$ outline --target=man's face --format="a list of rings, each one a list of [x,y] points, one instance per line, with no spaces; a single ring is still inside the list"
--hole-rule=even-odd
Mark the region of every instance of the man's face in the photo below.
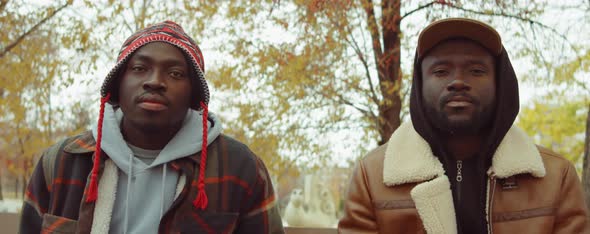
[[[119,102],[125,118],[124,123],[133,125],[144,130],[156,132],[180,126],[190,106],[191,90],[191,84],[188,64],[180,49],[167,43],[161,42],[153,42],[142,47],[134,53],[127,63],[122,74],[119,91]]]
[[[427,117],[437,129],[451,133],[466,134],[477,133],[490,122],[495,107],[495,61],[493,57],[486,49],[474,42],[467,40],[450,40],[441,43],[432,49],[422,60],[421,69],[423,82],[422,91],[425,110]]]

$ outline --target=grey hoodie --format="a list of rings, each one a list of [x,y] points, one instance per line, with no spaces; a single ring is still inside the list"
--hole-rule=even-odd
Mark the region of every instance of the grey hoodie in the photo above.
[[[202,113],[191,109],[187,113],[182,127],[168,144],[161,150],[159,154],[151,164],[147,164],[135,156],[125,141],[121,133],[120,124],[124,113],[119,109],[115,110],[110,104],[106,104],[104,114],[102,142],[101,148],[110,158],[118,168],[118,180],[109,233],[157,233],[161,218],[169,208],[173,202],[179,177],[179,172],[168,169],[167,163],[177,159],[192,155],[200,151],[202,146]],[[220,120],[212,113],[208,114],[208,129],[207,146],[219,136],[221,129]],[[97,136],[97,129],[95,125],[92,132],[95,140]]]

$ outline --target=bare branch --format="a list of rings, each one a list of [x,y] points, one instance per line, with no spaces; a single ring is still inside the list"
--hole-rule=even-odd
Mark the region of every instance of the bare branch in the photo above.
[[[355,109],[360,112],[364,115],[373,120],[377,122],[378,118],[372,111],[364,109],[347,100],[339,94],[335,94],[338,98],[338,100],[335,100],[341,104],[347,105]]]
[[[419,6],[419,7],[408,12],[402,15],[400,20],[402,20],[406,17],[414,13],[427,8],[437,3],[437,1],[432,1],[434,2],[431,2],[422,6]]]
[[[126,21],[128,20],[124,20],[124,24],[129,31],[130,33],[134,33],[136,31],[138,30],[134,30],[129,23],[129,22]]]
[[[139,28],[136,29],[138,30],[145,27],[145,19],[147,10],[147,6],[151,5],[151,1],[145,0],[144,0],[142,5],[141,12],[141,16]]]
[[[375,61],[379,61],[379,58],[381,58],[383,53],[382,48],[381,42],[376,19],[375,14],[373,7],[373,2],[370,0],[362,0],[362,4],[367,16],[366,21],[367,19],[367,24],[372,40],[372,45],[374,53]],[[379,70],[377,65],[376,69]]]
[[[361,62],[362,63],[365,70],[365,74],[368,81],[370,87],[371,97],[372,101],[377,104],[379,100],[375,91],[375,87],[373,83],[372,78],[370,74],[369,65],[358,43],[355,39],[349,25],[345,25],[343,26],[337,21],[333,18],[330,17],[329,19],[332,24],[336,25],[340,28],[344,28],[346,31],[349,36],[350,34],[350,41],[347,36],[344,39],[353,49]]]
[[[0,2],[0,12],[2,12],[5,8],[9,1],[7,0],[3,0],[1,1]]]
[[[53,17],[62,10],[66,8],[66,7],[70,5],[70,4],[69,0],[67,3],[59,7],[59,8],[52,12],[32,27],[24,33],[20,35],[17,39],[9,44],[5,47],[4,47],[0,53],[0,58],[1,58],[7,54],[5,53],[7,53],[14,48],[20,43],[28,36],[35,31],[42,25]],[[5,7],[3,6],[0,5],[1,7]]]
[[[562,39],[569,44],[570,48],[578,55],[578,49],[570,42],[566,36],[559,32],[554,28],[537,21],[527,18],[522,17],[517,15],[506,14],[506,13],[487,12],[464,8],[462,7],[450,4],[444,4],[446,6],[457,9],[463,11],[480,15],[492,16],[496,16],[510,18],[525,22],[542,28],[550,31]]]
[[[354,37],[348,27],[346,27],[347,31],[349,31],[349,35],[351,35],[351,40],[345,39],[351,46],[354,50],[357,56],[363,65],[363,66],[365,70],[365,74],[369,84],[370,88],[371,95],[371,99],[377,104],[379,100],[375,91],[375,87],[372,81],[372,78],[370,74],[369,65],[366,59]]]
[[[368,117],[373,119],[377,119],[377,117],[372,111],[364,109],[358,106],[344,98],[341,94],[337,93],[333,93],[336,97],[336,101],[335,99],[330,97],[325,93],[321,91],[316,91],[316,93],[320,95],[326,99],[334,101],[337,103],[346,105],[350,106],[358,111],[362,114]]]
[[[543,63],[545,68],[546,68],[547,72],[546,76],[549,77],[551,76],[551,68],[552,68],[551,64],[545,57],[542,52],[540,52],[535,54],[534,56],[538,56],[540,61]],[[538,41],[537,36],[536,30],[530,24],[530,28],[531,28],[534,40],[532,41]],[[533,47],[537,47],[536,43],[533,43]],[[538,51],[543,51],[538,48],[535,49]]]

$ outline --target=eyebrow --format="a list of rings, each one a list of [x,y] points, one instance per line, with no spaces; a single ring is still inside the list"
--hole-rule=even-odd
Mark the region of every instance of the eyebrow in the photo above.
[[[167,66],[179,66],[188,68],[188,66],[187,62],[188,61],[171,58],[172,59],[167,59],[162,61],[163,64]],[[155,62],[154,61],[154,59],[152,57],[141,54],[136,54],[129,60],[131,61],[135,60],[151,63]]]
[[[445,59],[441,59],[441,60],[435,62],[428,66],[429,69],[440,65],[448,65],[452,63],[450,60]],[[468,59],[465,64],[470,65],[487,65],[484,60]],[[493,67],[493,64],[492,65]]]
[[[430,69],[437,66],[442,65],[448,65],[452,63],[448,60],[440,60],[438,61],[437,61],[433,63],[428,66],[428,69]]]

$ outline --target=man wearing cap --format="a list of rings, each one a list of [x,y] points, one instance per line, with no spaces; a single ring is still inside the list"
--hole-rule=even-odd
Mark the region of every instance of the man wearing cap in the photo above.
[[[411,122],[404,123],[393,133],[389,141],[371,152],[359,162],[352,177],[345,205],[345,214],[338,226],[340,233],[536,233],[590,233],[588,215],[579,178],[573,165],[561,156],[535,144],[522,130],[513,125],[519,109],[518,85],[516,76],[498,33],[491,27],[481,22],[469,19],[453,18],[433,22],[420,33],[415,59],[410,104]]]
[[[243,144],[221,133],[220,119],[208,111],[209,93],[204,74],[204,60],[198,45],[175,22],[165,21],[139,31],[126,40],[118,55],[117,63],[107,76],[101,89],[101,102],[98,123],[92,130],[61,141],[44,152],[28,185],[22,212],[20,233],[277,233],[283,233],[272,184],[264,163]]]

